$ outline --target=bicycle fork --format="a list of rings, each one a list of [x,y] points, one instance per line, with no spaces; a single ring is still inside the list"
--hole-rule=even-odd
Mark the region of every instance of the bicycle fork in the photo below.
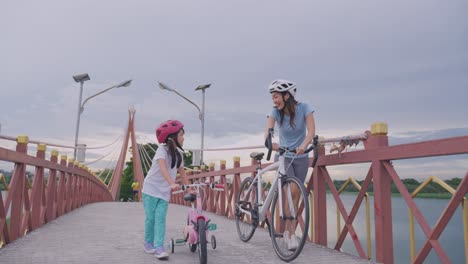
[[[285,165],[285,158],[282,154],[279,158],[280,163],[278,171],[279,171],[278,180],[278,197],[279,213],[280,219],[287,220],[296,220],[297,216],[294,207],[294,203],[292,195],[290,186],[286,186],[286,197],[289,209],[290,216],[285,215],[285,213],[283,210],[283,194],[282,190],[283,184],[283,179],[287,178],[286,174]]]

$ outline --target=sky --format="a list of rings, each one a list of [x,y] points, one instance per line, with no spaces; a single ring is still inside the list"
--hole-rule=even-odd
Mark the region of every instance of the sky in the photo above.
[[[256,146],[262,144],[266,118],[273,105],[267,89],[269,83],[278,78],[291,80],[298,85],[297,99],[310,104],[315,111],[317,134],[326,137],[337,137],[363,133],[375,122],[388,123],[391,145],[438,138],[468,135],[467,107],[468,65],[468,2],[460,0],[446,1],[425,0],[405,1],[277,1],[218,1],[210,0],[188,1],[65,1],[61,0],[25,1],[19,0],[3,2],[0,12],[0,134],[9,136],[28,135],[30,139],[72,146],[74,142],[80,86],[74,82],[72,75],[88,73],[91,80],[84,83],[83,99],[128,79],[133,79],[131,86],[111,90],[88,101],[81,116],[79,142],[91,147],[108,145],[122,135],[126,127],[129,107],[136,108],[136,128],[139,141],[155,142],[154,130],[164,120],[177,119],[184,123],[186,132],[185,149],[200,148],[201,125],[196,108],[175,94],[159,89],[157,82],[163,82],[202,107],[202,93],[194,90],[199,84],[212,83],[205,93],[205,148]],[[468,167],[467,155],[453,157],[401,163],[399,172],[408,177],[424,178],[433,174],[444,178],[463,177]],[[249,150],[239,151],[205,152],[205,163],[226,159],[230,167],[233,156],[241,156],[241,164],[249,164]],[[369,165],[359,168],[352,166],[331,168],[332,178],[365,177]],[[113,146],[106,149],[88,149],[87,159],[96,159],[119,148]],[[12,147],[10,141],[0,140],[2,146]],[[95,162],[95,167],[106,166]]]

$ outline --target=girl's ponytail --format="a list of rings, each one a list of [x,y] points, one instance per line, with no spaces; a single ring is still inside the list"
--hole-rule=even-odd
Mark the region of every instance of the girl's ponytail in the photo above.
[[[175,146],[177,141],[176,136],[177,138],[177,133],[174,135],[172,135],[168,136],[167,141],[172,141],[171,143],[167,144],[169,148],[169,153],[171,156],[171,168],[174,168],[177,161],[177,168],[179,168],[182,162],[182,156]]]

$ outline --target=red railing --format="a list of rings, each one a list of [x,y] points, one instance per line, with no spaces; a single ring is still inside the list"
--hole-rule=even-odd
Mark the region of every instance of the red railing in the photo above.
[[[50,160],[45,159],[46,144],[38,144],[36,156],[27,155],[28,141],[28,136],[18,136],[16,150],[12,150],[0,147],[0,161],[15,163],[5,200],[0,191],[0,245],[7,244],[48,222],[62,215],[86,204],[104,201],[114,201],[106,185],[82,165],[72,159],[67,160],[67,156],[62,155],[58,164],[58,151],[52,150]],[[29,179],[26,175],[26,166],[35,166],[35,171],[31,189],[28,188]],[[9,217],[6,216],[10,212]]]
[[[451,155],[464,154],[468,153],[468,136],[449,138],[401,145],[389,146],[386,126],[372,126],[372,132],[366,131],[367,138],[364,142],[364,150],[352,151],[344,153],[325,155],[325,150],[322,145],[319,150],[320,155],[315,169],[307,185],[308,191],[313,191],[313,242],[327,247],[327,211],[326,196],[328,187],[336,203],[345,225],[340,234],[334,248],[340,250],[346,237],[349,233],[358,254],[361,258],[371,259],[366,254],[353,226],[353,222],[372,181],[374,190],[374,227],[376,255],[374,260],[384,263],[394,263],[392,211],[391,196],[391,184],[394,183],[426,236],[426,240],[415,258],[413,263],[422,263],[427,257],[431,249],[435,251],[442,263],[450,263],[450,259],[440,245],[438,239],[468,191],[468,172],[464,175],[455,175],[463,178],[444,211],[432,230],[390,161],[396,160]],[[188,176],[192,179],[199,179],[227,183],[227,178],[231,178],[231,186],[225,185],[225,193],[215,193],[210,191],[204,199],[204,208],[208,211],[230,218],[234,218],[233,204],[241,182],[240,174],[249,173],[255,173],[256,165],[241,167],[237,156],[234,160],[234,168],[226,169],[224,160],[220,165],[220,170],[214,172],[214,164],[210,164],[210,171]],[[331,166],[358,163],[370,163],[370,167],[352,208],[348,213],[327,169]],[[182,195],[173,195],[171,202],[178,204],[189,205],[182,200]],[[270,164],[262,164],[263,167]]]

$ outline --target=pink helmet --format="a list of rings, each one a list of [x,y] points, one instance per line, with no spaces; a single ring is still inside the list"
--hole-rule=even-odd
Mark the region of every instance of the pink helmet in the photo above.
[[[183,124],[179,121],[175,120],[168,120],[168,121],[161,123],[159,127],[156,130],[156,136],[158,140],[159,143],[165,143],[166,140],[169,135],[176,133],[181,129],[183,128]]]

